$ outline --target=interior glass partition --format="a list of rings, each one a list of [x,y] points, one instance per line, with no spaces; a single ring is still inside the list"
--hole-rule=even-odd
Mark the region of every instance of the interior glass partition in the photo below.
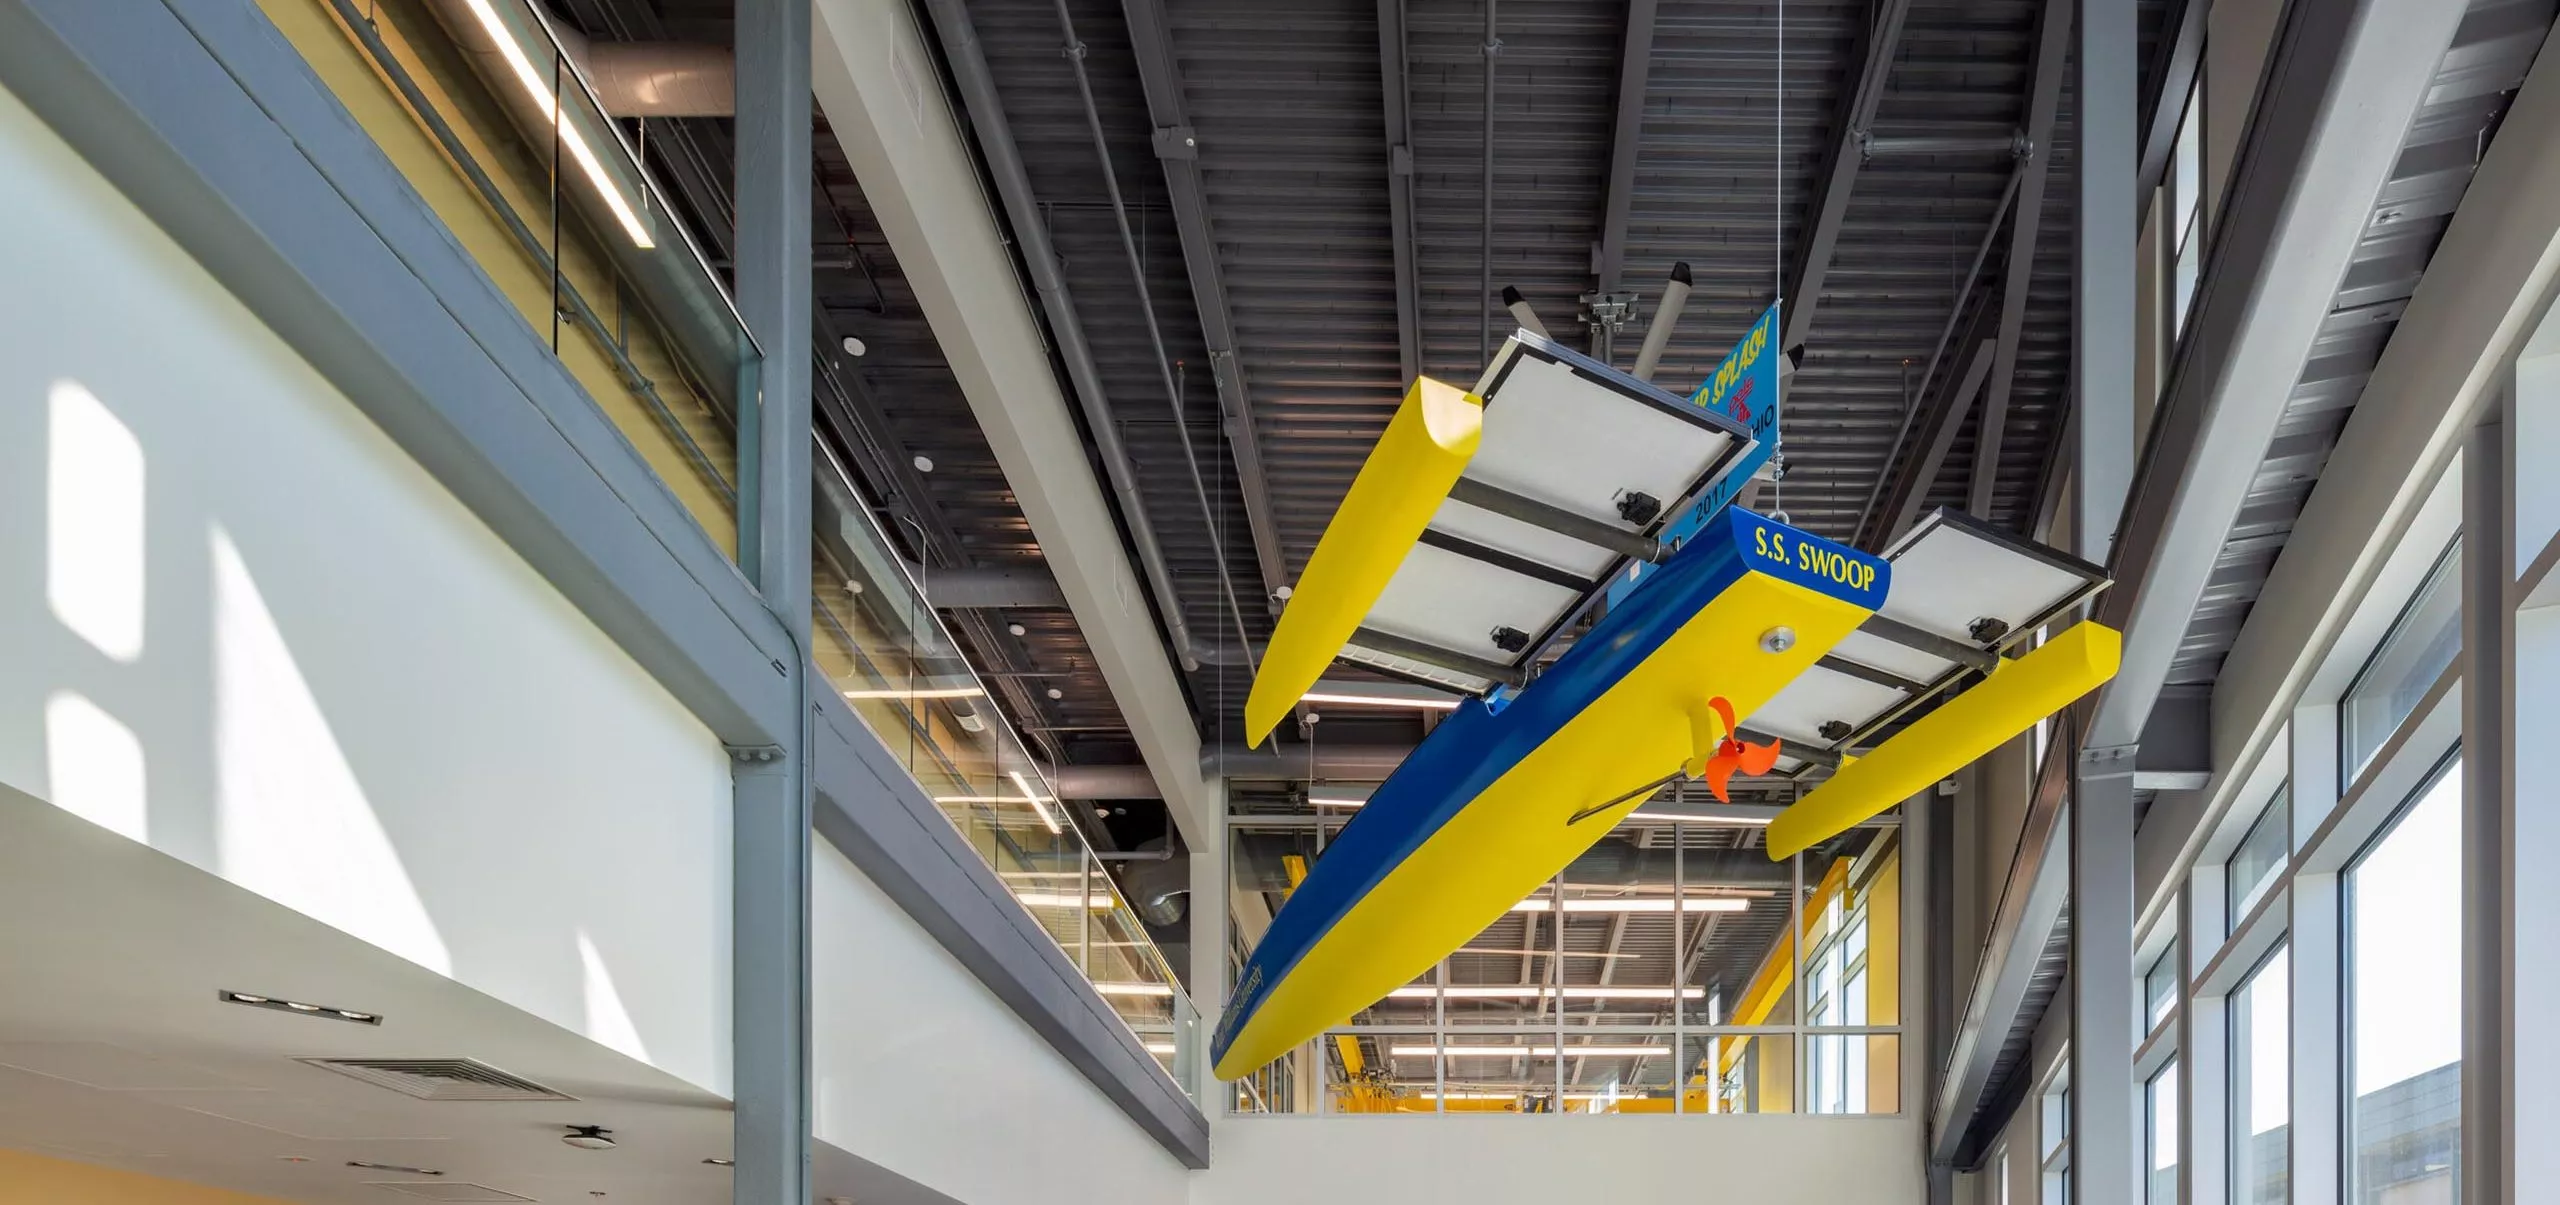
[[[739,528],[737,432],[742,408],[754,405],[759,352],[712,267],[644,164],[645,122],[610,116],[578,66],[579,41],[528,0],[258,0],[262,10],[499,291],[720,547],[735,558]]]
[[[907,571],[840,462],[822,442],[815,449],[811,655],[828,680],[1126,1023],[1177,1080],[1189,1085],[1200,1032],[1196,1010],[1158,946],[1152,929],[1110,868],[1139,862],[1107,862],[1088,840],[1080,803],[1059,798],[997,704],[1005,681],[990,683],[973,668]],[[1179,922],[1179,913],[1155,918],[1161,926]]]
[[[1235,1086],[1231,1107],[1245,1113],[1898,1113],[1906,1106],[1901,1045],[1904,881],[1899,817],[1888,816],[1790,860],[1771,861],[1761,840],[1768,811],[1687,806],[1677,819],[1637,814],[1431,970]],[[1230,975],[1352,812],[1276,790],[1232,798]]]

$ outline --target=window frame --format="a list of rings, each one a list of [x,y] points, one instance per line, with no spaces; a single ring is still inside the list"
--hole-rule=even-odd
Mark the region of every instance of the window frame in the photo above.
[[[2388,623],[2348,677],[2332,706],[2335,714],[2337,782],[2351,784],[2382,755],[2391,741],[2388,733],[2360,764],[2355,757],[2356,734],[2353,720],[2353,704],[2387,655],[2395,651],[2398,640],[2412,631],[2411,626],[2437,587],[2450,585],[2460,606],[2460,555],[2464,544],[2460,530],[2428,562],[2412,587],[2399,600]],[[2405,714],[2390,730],[2396,734],[2410,717]],[[2453,660],[2458,666],[2462,656],[2458,641]]]

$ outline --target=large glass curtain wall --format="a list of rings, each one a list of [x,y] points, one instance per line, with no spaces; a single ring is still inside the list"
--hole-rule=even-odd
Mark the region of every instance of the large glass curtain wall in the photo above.
[[[2264,757],[2228,778],[2229,802],[2200,838],[2201,853],[2170,888],[2136,947],[2147,1031],[2133,1037],[2145,1134],[2140,1191],[2148,1204],[2265,1205],[2342,1199],[2370,1205],[2451,1205],[2461,1180],[2462,922],[2461,607],[2458,545],[2441,528],[2414,531],[2393,554],[2349,631],[2365,635],[2330,652]],[[2048,1183],[2048,1198],[2068,1195],[2067,1174]]]
[[[1770,861],[1757,824],[1630,820],[1458,951],[1335,1030],[1237,1083],[1233,1108],[1249,1113],[1379,1113],[1454,1112],[1895,1114],[1905,1108],[1903,1052],[1904,846],[1900,826],[1891,816],[1790,861]],[[1348,814],[1312,814],[1291,800],[1257,812],[1248,801],[1230,823],[1234,909],[1229,974]]]

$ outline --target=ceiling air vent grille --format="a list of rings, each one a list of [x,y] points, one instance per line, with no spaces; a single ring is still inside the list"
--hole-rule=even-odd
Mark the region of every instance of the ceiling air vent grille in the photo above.
[[[440,1101],[506,1102],[510,1101],[570,1101],[576,1098],[470,1058],[408,1059],[319,1059],[300,1060],[416,1099]]]

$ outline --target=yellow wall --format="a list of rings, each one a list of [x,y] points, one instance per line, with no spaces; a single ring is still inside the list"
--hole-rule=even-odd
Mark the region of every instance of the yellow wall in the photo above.
[[[235,1193],[182,1182],[43,1157],[0,1148],[0,1205],[281,1205],[279,1199]]]
[[[541,337],[548,340],[552,329],[552,286],[548,271],[530,257],[340,20],[328,0],[259,0],[262,9]],[[547,240],[550,222],[548,147],[537,156],[450,43],[441,24],[415,0],[365,0],[380,15],[375,28],[391,52],[523,222]],[[560,260],[565,277],[605,323],[623,323],[627,355],[724,480],[736,481],[735,438],[727,423],[689,383],[664,340],[637,306],[625,309],[595,235],[571,208],[563,215]],[[557,351],[566,367],[724,550],[735,556],[737,519],[734,508],[691,462],[646,401],[625,382],[596,333],[563,318]],[[573,171],[563,178],[563,188],[586,187]]]

